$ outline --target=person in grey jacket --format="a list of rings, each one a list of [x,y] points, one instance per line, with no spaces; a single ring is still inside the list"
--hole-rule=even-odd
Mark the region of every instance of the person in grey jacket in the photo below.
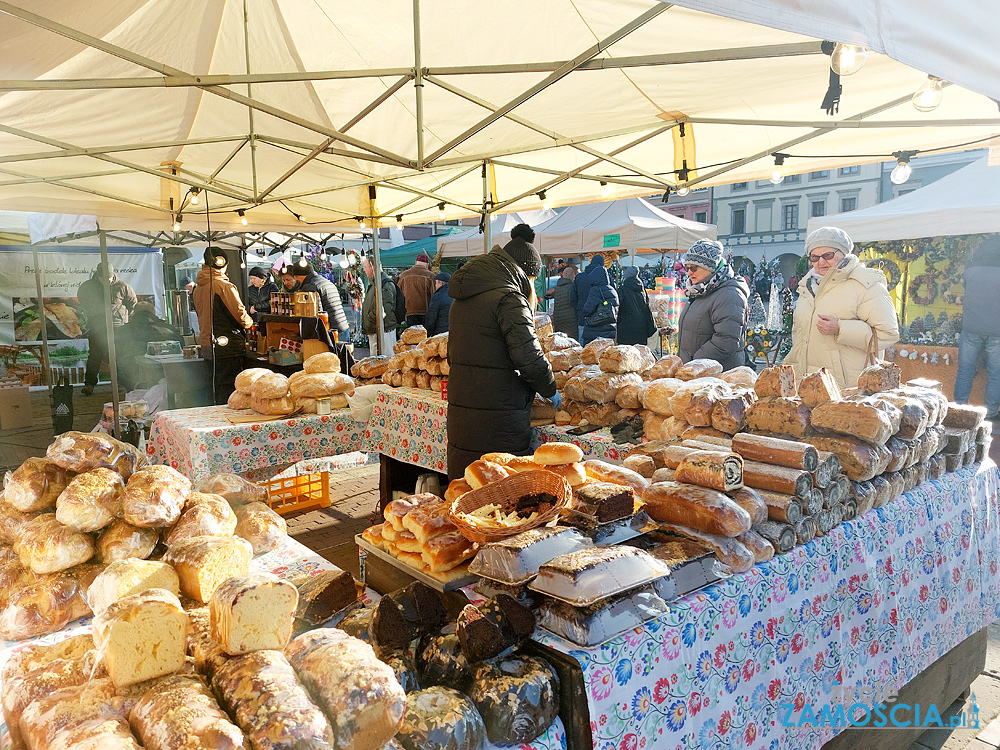
[[[731,266],[725,261],[723,244],[710,240],[699,240],[683,255],[682,262],[688,275],[687,292],[688,301],[681,313],[678,326],[678,354],[683,362],[701,358],[715,359],[727,370],[745,364],[745,335],[749,293],[748,286],[743,278],[734,276]]]
[[[985,239],[967,264],[964,274],[964,293],[962,330],[959,342],[958,367],[954,391],[955,402],[968,403],[980,358],[985,352],[985,361],[988,377],[985,398],[988,420],[996,422],[1000,405],[1000,306],[997,302],[997,296],[1000,289],[1000,241],[995,234]]]

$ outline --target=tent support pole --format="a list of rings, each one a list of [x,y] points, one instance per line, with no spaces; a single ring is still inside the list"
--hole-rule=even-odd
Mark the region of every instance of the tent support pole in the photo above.
[[[110,279],[108,274],[104,274],[101,280],[104,291],[105,305],[105,322],[108,345],[108,353],[111,383],[113,414],[111,433],[114,437],[118,438],[120,434],[119,425],[119,402],[118,379],[116,353],[110,287]],[[101,255],[101,262],[106,270],[110,267],[107,246],[107,238],[105,230],[99,230],[99,235]]]
[[[34,264],[37,297],[36,298],[42,323],[41,327],[42,341],[43,345],[40,359],[42,366],[42,383],[48,386],[50,393],[52,389],[52,382],[49,359],[47,332],[47,321],[45,311],[40,268],[39,264],[37,247],[32,243],[32,249]]]
[[[381,355],[385,353],[386,345],[384,334],[382,295],[381,287],[382,279],[382,272],[380,258],[380,241],[376,214],[373,201],[371,214],[372,229],[373,259],[373,276],[372,281],[374,285],[376,318],[376,354]],[[397,321],[397,326],[401,321]]]
[[[488,161],[484,161],[482,170],[483,180],[483,199],[484,197],[483,226],[484,246],[483,253],[486,254],[490,252],[492,239],[491,233],[490,210],[491,206],[489,186],[489,170]]]
[[[416,168],[421,171],[424,166],[424,137],[423,84],[420,14],[420,0],[413,0],[413,10],[412,15],[414,46],[414,77],[415,99],[416,137],[417,159]]]

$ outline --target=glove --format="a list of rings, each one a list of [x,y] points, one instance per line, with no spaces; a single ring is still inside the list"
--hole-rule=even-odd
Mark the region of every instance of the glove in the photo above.
[[[562,402],[562,397],[560,393],[556,392],[550,399],[553,407],[557,409],[561,406]]]

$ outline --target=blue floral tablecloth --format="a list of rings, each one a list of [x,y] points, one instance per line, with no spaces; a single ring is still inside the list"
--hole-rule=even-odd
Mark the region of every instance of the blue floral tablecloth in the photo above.
[[[580,436],[569,435],[567,430],[574,429],[570,426],[557,426],[553,424],[534,428],[531,446],[533,450],[543,443],[552,442],[566,442],[575,444],[583,450],[586,459],[598,459],[616,462],[620,462],[626,455],[632,446],[628,444],[620,445],[614,443],[608,429],[602,429]]]
[[[792,724],[799,724],[807,708],[819,715],[823,707],[876,706],[961,642],[1000,617],[1000,536],[998,532],[998,470],[988,461],[924,484],[890,503],[770,561],[675,602],[669,614],[594,648],[581,648],[538,630],[537,639],[578,659],[584,671],[594,745],[597,750],[700,749],[741,747],[796,750],[819,747],[843,728],[784,725],[790,704]]]
[[[151,426],[147,450],[151,462],[170,465],[194,481],[214,473],[229,472],[246,476],[254,480],[267,477],[297,461],[363,451],[365,425],[356,421],[348,409],[335,410],[331,415],[304,415],[279,420],[233,425],[225,419],[234,412],[225,405],[159,412]]]
[[[447,473],[447,402],[431,391],[411,388],[393,388],[379,392],[365,434],[365,442],[371,451],[389,456],[403,462],[423,467],[436,472]]]

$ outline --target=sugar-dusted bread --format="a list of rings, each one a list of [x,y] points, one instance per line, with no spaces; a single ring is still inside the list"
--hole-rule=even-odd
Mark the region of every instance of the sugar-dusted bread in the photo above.
[[[178,575],[171,565],[164,562],[127,558],[112,563],[94,579],[87,591],[87,601],[94,614],[99,614],[107,609],[110,605],[124,597],[134,595],[153,588],[168,590],[176,596],[180,593]]]
[[[292,633],[292,621],[298,601],[298,593],[294,585],[269,573],[252,573],[246,576],[230,578],[222,583],[213,593],[209,603],[211,630],[214,638],[229,655],[239,655],[255,651],[272,649],[281,651],[287,645]]]
[[[288,378],[281,374],[269,371],[254,380],[250,388],[250,395],[254,400],[265,399],[275,399],[284,397],[288,394],[289,384]]]
[[[229,503],[219,495],[197,492],[191,492],[187,499],[180,518],[165,534],[164,541],[170,547],[185,539],[197,536],[232,536],[237,525],[237,517]]]
[[[129,685],[176,672],[182,668],[185,659],[188,625],[188,618],[175,594],[167,590],[155,588],[119,599],[93,618],[93,634],[95,645],[101,650],[109,676],[117,687]]]
[[[334,352],[322,352],[309,357],[303,363],[303,370],[307,373],[340,373],[342,368],[339,356]]]
[[[243,539],[235,536],[225,537],[201,536],[186,539],[169,548],[163,560],[173,565],[179,576],[181,593],[204,604],[208,602],[217,587],[228,578],[247,575],[253,552],[251,544]]]
[[[23,564],[37,574],[52,573],[65,570],[88,560],[94,555],[94,542],[92,537],[63,525],[57,519],[55,513],[45,513],[31,518],[23,524],[14,548],[20,557]]]
[[[4,482],[4,498],[9,505],[22,512],[36,512],[50,509],[55,506],[56,499],[70,481],[72,474],[65,469],[46,459],[33,457],[27,459],[13,472],[6,475]]]
[[[160,538],[160,531],[156,529],[141,528],[132,525],[121,519],[117,519],[102,531],[96,542],[97,546],[96,560],[101,563],[108,564],[120,559],[133,558],[146,559],[151,555]]]
[[[71,480],[56,500],[56,518],[61,523],[82,532],[93,532],[105,527],[122,514],[124,489],[125,485],[120,474],[108,468],[97,468],[78,475]]]
[[[250,368],[239,373],[235,380],[235,385],[236,391],[249,396],[251,391],[251,387],[254,382],[261,377],[271,372],[271,371],[265,368]]]
[[[130,723],[146,750],[240,750],[248,746],[240,729],[232,723],[217,702],[210,689],[197,677],[185,675],[174,675],[160,681],[142,696],[132,709],[129,716]]]
[[[251,543],[254,556],[271,551],[279,547],[287,535],[287,523],[283,518],[263,502],[253,502],[237,507],[235,511],[237,522],[234,534]]]
[[[239,410],[243,410],[250,409],[252,404],[252,397],[247,393],[236,390],[229,397],[227,401],[227,406],[232,409]]]
[[[172,525],[179,517],[192,484],[184,475],[169,466],[161,465],[153,465],[136,472],[126,484],[123,502],[123,519],[132,525],[144,528],[160,528]]]
[[[297,379],[290,386],[291,395],[295,397],[303,397],[316,398],[343,393],[354,390],[354,381],[350,376],[335,372],[315,372]]]
[[[131,731],[127,719],[128,712],[137,698],[133,686],[120,691],[107,677],[59,688],[27,705],[20,717],[20,730],[32,750],[43,748],[85,750],[143,750]]]

